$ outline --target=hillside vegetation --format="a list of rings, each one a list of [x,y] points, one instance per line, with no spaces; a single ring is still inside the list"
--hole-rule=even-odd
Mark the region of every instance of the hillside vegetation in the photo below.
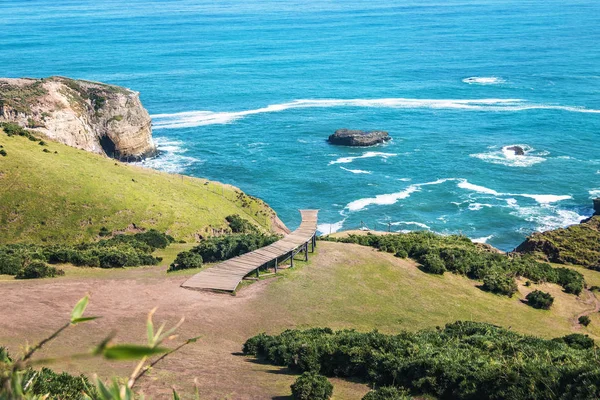
[[[587,221],[580,224],[568,227],[540,233],[535,233],[526,239],[522,244],[517,247],[516,251],[522,253],[534,254],[539,257],[543,258],[555,263],[581,265],[590,269],[600,270],[600,216],[594,216]]]
[[[8,135],[0,129],[0,180],[0,243],[27,242],[72,243],[96,238],[102,228],[112,231],[134,231],[153,228],[171,235],[178,240],[192,241],[215,234],[230,231],[226,216],[237,214],[250,221],[262,231],[271,231],[275,214],[264,202],[245,194],[235,187],[201,179],[172,175],[119,162],[53,142],[32,140],[26,136]]]

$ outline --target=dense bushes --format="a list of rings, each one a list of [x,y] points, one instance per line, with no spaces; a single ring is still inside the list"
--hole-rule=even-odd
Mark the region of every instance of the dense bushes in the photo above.
[[[201,255],[191,251],[186,251],[179,253],[174,261],[170,266],[167,272],[179,270],[186,269],[198,268],[202,266],[203,260]]]
[[[240,215],[234,214],[236,215],[230,215],[226,217],[226,221],[227,221],[233,233],[256,233],[257,231],[256,227],[246,220],[239,216]]]
[[[581,350],[584,349],[592,349],[594,346],[594,341],[588,335],[576,334],[571,334],[560,338],[552,339],[555,341],[566,343],[570,347]]]
[[[29,370],[25,373],[24,380],[28,381],[35,375],[33,382],[32,393],[42,396],[49,394],[48,400],[77,399],[84,399],[83,392],[90,392],[90,388],[94,388],[85,375],[73,376],[63,372],[59,374],[48,368],[43,368],[39,371]]]
[[[43,262],[39,261],[34,261],[28,264],[27,264],[21,269],[17,273],[15,277],[17,279],[31,279],[51,277],[55,277],[60,275],[64,275],[64,271],[48,265]]]
[[[291,386],[293,398],[297,400],[326,400],[330,398],[333,392],[333,387],[326,377],[309,372],[304,372]]]
[[[158,264],[160,259],[152,256],[152,252],[160,248],[164,248],[175,239],[155,230],[148,231],[131,235],[117,235],[111,238],[92,243],[85,243],[77,245],[47,245],[25,244],[13,244],[0,246],[0,274],[16,275],[31,261],[39,261],[52,264],[70,263],[76,266],[111,268],[116,268]]]
[[[377,248],[403,258],[407,256],[420,262],[424,271],[432,273],[441,274],[446,271],[464,275],[484,282],[483,288],[499,294],[512,295],[516,290],[515,277],[521,276],[527,278],[536,283],[545,282],[556,283],[562,286],[567,293],[578,294],[584,289],[584,278],[579,272],[566,268],[554,268],[549,264],[539,262],[529,255],[511,254],[507,255],[501,254],[489,248],[474,244],[468,237],[455,235],[444,236],[428,232],[411,232],[404,234],[378,235],[369,234],[365,235],[350,235],[344,238],[332,238],[326,237],[321,239],[349,243],[354,243]]]
[[[391,386],[387,386],[368,392],[361,400],[411,400],[412,398],[407,391],[403,389]]]
[[[276,235],[250,234],[242,234],[208,238],[192,249],[191,252],[199,254],[205,262],[213,262],[222,261],[255,250],[273,243],[279,239]]]
[[[518,288],[513,276],[501,270],[491,271],[483,277],[483,284],[482,288],[487,291],[498,294],[507,295],[505,296],[511,297],[517,292]]]
[[[353,377],[381,387],[389,386],[404,387],[413,393],[434,396],[439,399],[597,399],[600,395],[600,365],[595,356],[596,347],[572,345],[586,340],[566,338],[548,340],[519,334],[490,324],[471,322],[455,322],[442,329],[415,332],[402,332],[397,335],[386,335],[378,332],[362,333],[350,330],[334,332],[329,329],[288,330],[276,336],[262,334],[249,339],[244,346],[244,353],[255,355],[275,365],[286,366],[294,370],[330,376]]]
[[[554,297],[548,293],[538,290],[534,290],[533,292],[529,293],[526,297],[529,305],[535,308],[540,309],[550,309],[554,301]]]

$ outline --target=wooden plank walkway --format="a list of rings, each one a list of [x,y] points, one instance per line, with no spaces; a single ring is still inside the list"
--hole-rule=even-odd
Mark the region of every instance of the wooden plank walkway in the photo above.
[[[316,243],[317,218],[318,210],[300,210],[302,221],[298,229],[277,242],[254,251],[232,258],[200,272],[190,278],[181,285],[184,288],[198,290],[212,290],[233,292],[245,276],[274,260],[282,260],[291,253],[292,257],[291,262],[293,266],[293,255],[303,250],[306,260],[308,257],[309,242],[313,250]]]

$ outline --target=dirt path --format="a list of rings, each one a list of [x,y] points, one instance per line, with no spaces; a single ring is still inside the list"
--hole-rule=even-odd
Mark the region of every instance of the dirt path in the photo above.
[[[591,308],[577,315],[573,318],[572,325],[573,330],[581,330],[582,326],[579,322],[579,318],[583,316],[588,316],[594,313],[600,312],[600,302],[593,292],[588,289],[584,289],[584,293],[586,293],[587,299],[583,302],[591,307]]]

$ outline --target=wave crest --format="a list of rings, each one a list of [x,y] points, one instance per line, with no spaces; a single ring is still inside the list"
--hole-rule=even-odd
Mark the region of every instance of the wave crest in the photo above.
[[[228,124],[247,116],[265,113],[280,112],[291,109],[315,108],[348,107],[394,108],[403,109],[436,109],[482,111],[507,111],[511,112],[538,109],[560,110],[572,112],[593,113],[600,113],[600,110],[569,106],[536,104],[520,99],[498,99],[494,98],[474,99],[426,99],[404,98],[383,98],[379,99],[301,99],[286,103],[276,104],[252,110],[225,112],[201,111],[189,111],[169,114],[165,113],[152,115],[153,129],[172,129],[193,127],[217,124]]]

